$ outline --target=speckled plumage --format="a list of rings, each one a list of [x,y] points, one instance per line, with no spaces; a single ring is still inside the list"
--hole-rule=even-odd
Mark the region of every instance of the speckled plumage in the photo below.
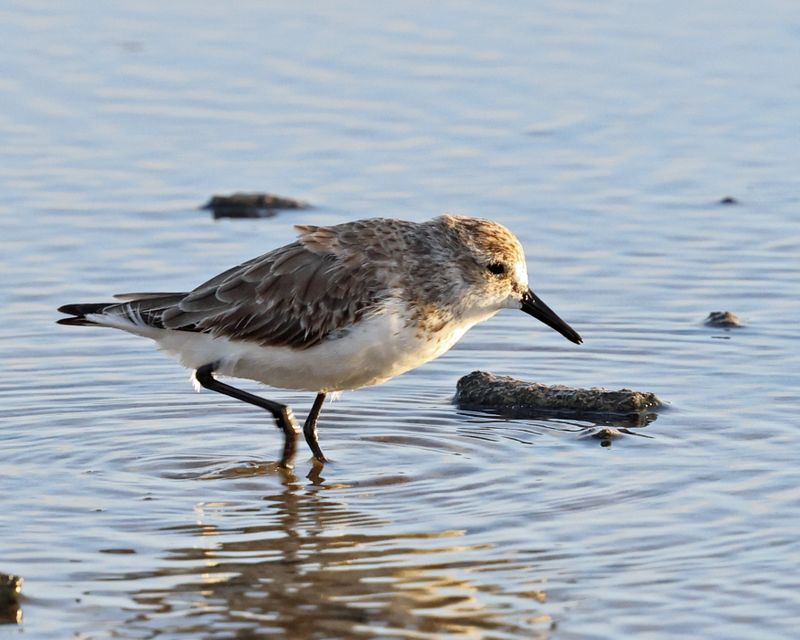
[[[449,322],[460,321],[475,303],[489,291],[509,289],[505,281],[486,277],[485,260],[524,266],[524,254],[516,238],[502,226],[488,220],[445,215],[422,224],[392,219],[371,218],[328,227],[297,225],[299,240],[225,271],[187,293],[118,295],[127,302],[105,306],[103,314],[124,316],[134,322],[162,329],[201,332],[265,346],[283,346],[305,350],[372,315],[390,298],[401,299],[411,311],[408,321],[421,333],[441,331]]]
[[[487,319],[503,308],[522,308],[577,343],[581,338],[529,291],[524,252],[518,240],[505,227],[489,220],[444,214],[422,224],[380,217],[330,226],[298,225],[298,240],[223,272],[189,292],[122,294],[115,303],[67,305],[59,310],[74,316],[59,321],[63,324],[92,324],[118,328],[154,339],[162,349],[177,356],[183,365],[192,369],[251,379],[276,387],[317,391],[321,394],[380,383],[445,353],[473,324]],[[210,389],[214,378],[203,377]]]

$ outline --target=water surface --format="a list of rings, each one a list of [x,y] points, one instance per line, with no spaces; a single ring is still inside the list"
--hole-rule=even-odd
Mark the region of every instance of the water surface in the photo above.
[[[363,3],[209,6],[185,2],[11,2],[0,8],[0,213],[2,217],[0,359],[2,496],[0,571],[25,577],[21,624],[0,626],[0,637],[160,638],[343,637],[428,638],[792,638],[800,622],[798,425],[800,276],[798,36],[800,17],[793,2],[677,2],[661,8],[622,0],[603,3],[405,3],[394,8]],[[293,239],[292,222],[331,223],[379,214],[423,221],[446,210],[494,218],[515,230],[526,247],[534,289],[584,336],[581,348],[511,310],[472,331],[445,357],[381,386],[352,392],[324,408],[321,443],[333,462],[316,474],[304,449],[292,473],[276,469],[280,435],[261,412],[213,393],[194,394],[185,371],[140,339],[111,331],[56,326],[56,307],[67,302],[102,300],[119,291],[188,289],[225,268]],[[593,423],[560,419],[512,420],[452,406],[456,379],[477,368],[542,382],[652,390],[670,404],[655,422],[601,448]],[[215,221],[197,207],[211,195],[239,189],[270,191],[311,201],[316,208],[263,220]],[[704,316],[719,308],[738,312],[747,326],[729,331],[702,326]],[[243,384],[307,412],[313,397]],[[716,203],[724,195],[739,199],[734,207]]]

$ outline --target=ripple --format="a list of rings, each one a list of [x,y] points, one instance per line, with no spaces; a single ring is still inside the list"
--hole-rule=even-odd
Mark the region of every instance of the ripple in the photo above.
[[[0,118],[3,236],[0,406],[2,571],[25,577],[21,632],[31,637],[350,637],[441,638],[795,637],[800,603],[791,560],[799,556],[796,445],[800,378],[797,195],[797,104],[786,81],[787,52],[795,50],[789,4],[698,6],[691,13],[649,3],[466,4],[455,11],[428,3],[245,4],[107,3],[89,12],[75,3],[14,2],[0,9],[5,57]],[[294,472],[275,466],[283,439],[265,412],[189,387],[187,372],[141,340],[107,331],[56,326],[56,307],[71,300],[101,300],[121,290],[190,288],[222,269],[294,238],[293,222],[324,224],[377,215],[422,220],[446,210],[497,218],[520,235],[535,291],[585,336],[580,348],[525,315],[508,310],[471,331],[445,356],[384,385],[351,393],[324,407],[319,434],[332,463],[316,466],[301,442]],[[671,403],[655,420],[636,425],[462,411],[451,403],[457,379],[477,368],[545,383],[651,390]],[[314,201],[315,209],[262,220],[215,222],[196,207],[217,191],[265,189]],[[725,308],[745,317],[748,327],[734,334],[701,326],[708,311]],[[314,395],[246,387],[307,413]],[[741,203],[735,208],[714,204],[729,193]]]

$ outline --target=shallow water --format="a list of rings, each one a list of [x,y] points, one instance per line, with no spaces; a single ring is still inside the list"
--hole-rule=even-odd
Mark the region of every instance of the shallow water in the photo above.
[[[186,2],[42,3],[19,0],[0,7],[0,212],[2,216],[0,359],[2,496],[0,571],[25,577],[21,625],[0,626],[0,637],[160,638],[339,637],[434,638],[791,638],[800,623],[800,474],[797,463],[800,293],[798,14],[794,2],[672,3],[662,9],[640,3],[446,3],[397,6],[237,3],[237,10]],[[55,307],[67,302],[102,300],[119,291],[187,289],[221,270],[293,238],[292,222],[332,223],[375,214],[425,220],[447,209],[496,219],[512,228],[526,245],[534,289],[586,339],[578,348],[525,315],[506,312],[472,331],[448,355],[384,385],[347,394],[323,410],[320,442],[334,461],[316,475],[304,449],[292,474],[276,469],[280,435],[256,409],[214,394],[192,392],[186,372],[140,339],[110,331],[56,326]],[[452,406],[456,379],[477,368],[543,382],[653,390],[670,405],[654,422],[601,448],[590,422],[508,419]],[[270,191],[311,201],[316,208],[263,220],[217,221],[196,208],[212,194],[239,189]],[[701,321],[716,309],[731,309],[746,321],[740,330],[709,329]],[[307,394],[271,392],[304,415],[313,399]],[[740,205],[716,204],[730,194]]]

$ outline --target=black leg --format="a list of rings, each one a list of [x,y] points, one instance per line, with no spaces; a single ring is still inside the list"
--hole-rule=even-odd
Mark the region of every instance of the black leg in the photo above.
[[[216,380],[213,376],[214,365],[210,364],[198,368],[195,372],[195,377],[200,385],[206,388],[257,406],[270,412],[276,421],[278,426],[283,432],[285,438],[281,465],[287,468],[291,466],[291,461],[294,456],[296,448],[296,436],[298,429],[291,409],[287,406],[252,394]]]
[[[316,424],[327,393],[319,392],[316,397],[304,424],[303,431],[305,438],[315,457],[318,461],[324,463],[326,459],[322,451],[318,442]]]

